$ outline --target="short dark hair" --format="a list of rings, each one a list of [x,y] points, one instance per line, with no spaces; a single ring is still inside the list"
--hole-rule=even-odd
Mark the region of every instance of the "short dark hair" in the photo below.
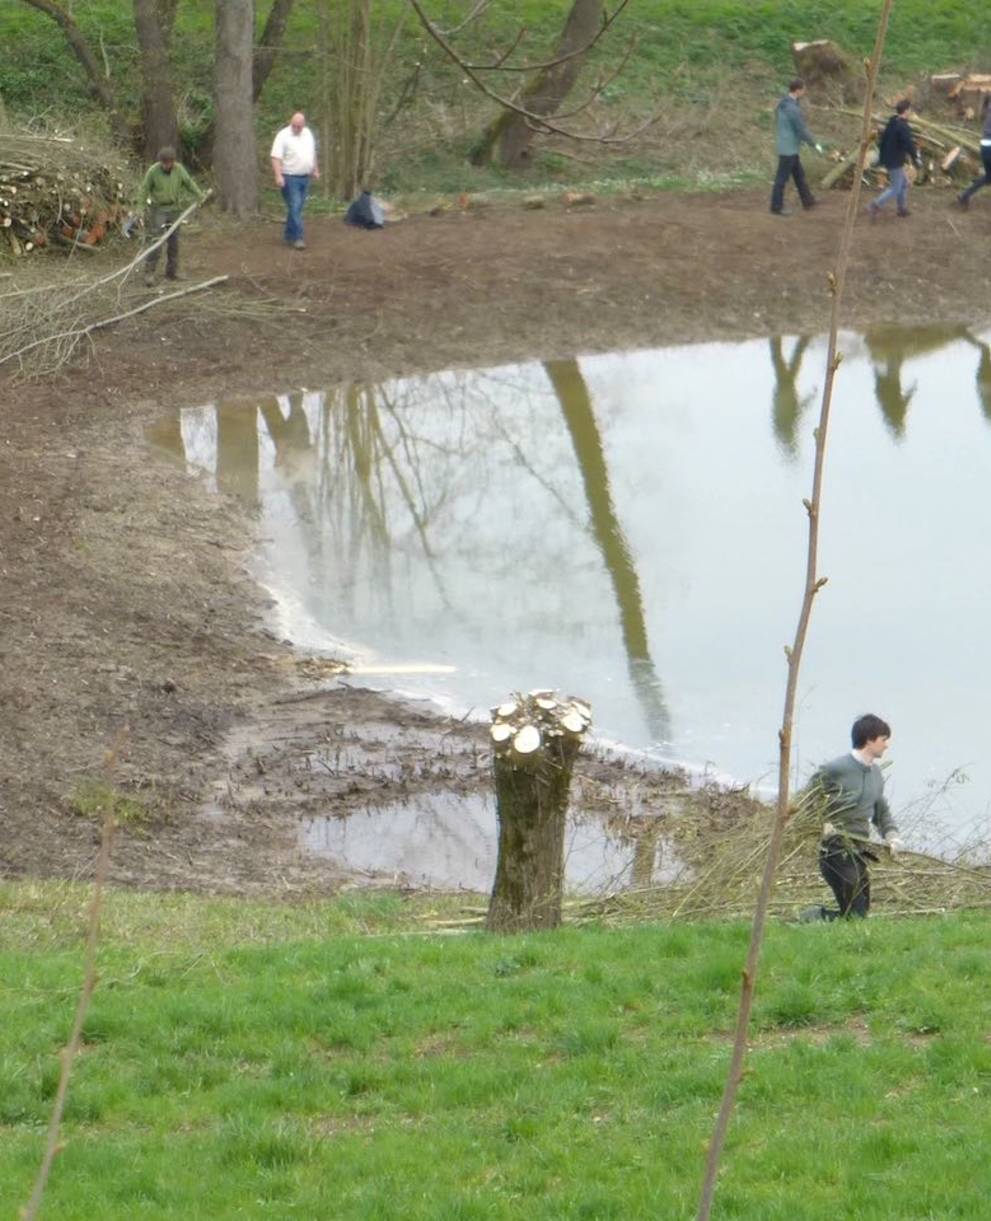
[[[903,114],[911,108],[911,100],[907,98],[903,98],[897,102],[895,109],[898,114]]]
[[[890,738],[891,730],[888,724],[881,718],[873,714],[866,714],[856,719],[851,730],[851,741],[854,749],[860,749],[868,742],[880,738]]]
[[[164,146],[158,150],[158,161],[176,161],[176,151],[174,147],[170,146]]]
[[[805,88],[805,83],[803,79],[797,76],[796,78],[792,79],[789,85],[789,92],[796,92]]]

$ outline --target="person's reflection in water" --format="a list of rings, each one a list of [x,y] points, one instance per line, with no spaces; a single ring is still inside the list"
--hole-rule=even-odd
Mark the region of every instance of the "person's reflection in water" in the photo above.
[[[266,400],[259,408],[275,450],[274,466],[281,471],[288,482],[293,483],[298,472],[305,469],[313,452],[313,446],[308,419],[303,406],[303,394],[298,392],[289,396],[289,416],[283,416],[277,398]]]
[[[976,378],[976,387],[985,419],[991,424],[991,345],[984,343],[978,343],[980,355]]]
[[[917,389],[917,382],[906,390],[902,383],[902,367],[907,359],[926,355],[961,341],[985,349],[973,336],[968,327],[957,324],[938,324],[930,326],[901,328],[881,327],[866,332],[864,338],[874,364],[876,397],[886,422],[896,438],[901,438],[906,428],[908,409]],[[984,354],[978,370],[977,387],[986,416],[988,412],[986,401],[991,393],[991,368],[986,368]]]
[[[779,442],[788,455],[795,457],[798,451],[797,428],[802,411],[814,397],[814,392],[800,398],[798,393],[797,380],[805,352],[810,342],[809,336],[802,336],[797,339],[790,358],[786,361],[783,350],[783,336],[769,338],[770,355],[775,378],[775,384],[772,396],[772,415],[774,431]]]
[[[890,356],[882,370],[875,367],[875,393],[885,419],[895,437],[900,439],[904,434],[909,404],[917,389],[917,383],[913,383],[908,392],[902,389],[901,378],[902,356]]]

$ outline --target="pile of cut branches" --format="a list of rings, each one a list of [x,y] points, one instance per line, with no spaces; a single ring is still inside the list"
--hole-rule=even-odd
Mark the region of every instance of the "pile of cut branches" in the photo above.
[[[774,819],[773,807],[748,800],[737,803],[732,820],[694,804],[675,817],[663,816],[653,820],[643,814],[631,820],[631,834],[647,835],[650,857],[658,834],[682,863],[677,875],[667,881],[637,885],[634,866],[633,886],[563,902],[564,923],[594,922],[621,925],[659,921],[748,920],[753,912]],[[918,915],[991,908],[991,867],[974,862],[983,855],[980,843],[952,857],[909,851],[892,858],[884,845],[877,843],[871,850],[878,859],[871,867],[872,912],[876,915]],[[769,911],[778,918],[793,919],[806,907],[836,906],[818,868],[818,850],[824,815],[823,805],[802,794],[795,804],[787,826]],[[931,819],[931,796],[913,810],[899,811],[899,824],[911,835],[913,826],[927,832]],[[461,918],[441,922],[448,928],[469,928],[482,925],[483,908],[465,907]],[[632,823],[644,824],[636,833]]]
[[[922,163],[921,170],[909,165],[906,170],[917,185],[952,186],[958,189],[981,173],[980,138],[974,130],[954,123],[939,123],[912,113],[910,123]],[[839,151],[834,154],[835,163],[822,179],[821,187],[850,187],[858,152],[857,147]],[[871,185],[885,185],[887,176],[883,168],[870,164],[865,168],[864,181]],[[875,114],[871,117],[880,132],[887,121],[887,115]],[[852,115],[857,112],[841,109],[837,113]]]
[[[16,257],[54,245],[92,249],[127,217],[128,175],[125,163],[113,154],[91,152],[72,137],[48,136],[12,131],[0,133],[0,240]]]
[[[0,292],[0,377],[10,371],[26,376],[40,376],[54,373],[70,362],[89,341],[95,332],[156,307],[228,280],[226,274],[165,293],[141,291],[135,281],[141,263],[148,253],[165,242],[174,229],[193,213],[198,205],[194,202],[153,242],[148,244],[129,262],[113,270],[97,273],[92,264],[81,274],[71,274],[72,263],[63,263],[64,273],[41,282]]]

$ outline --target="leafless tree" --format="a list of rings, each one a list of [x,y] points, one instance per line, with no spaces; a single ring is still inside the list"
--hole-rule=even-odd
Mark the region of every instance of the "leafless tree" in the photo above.
[[[499,105],[500,113],[482,135],[470,157],[478,164],[494,159],[509,168],[526,165],[532,155],[533,137],[539,133],[563,135],[575,140],[607,144],[628,143],[655,121],[653,116],[633,131],[621,135],[613,131],[592,134],[577,131],[566,122],[589,108],[624,69],[636,45],[635,37],[628,45],[617,67],[605,77],[598,80],[584,100],[567,111],[561,109],[579,76],[584,58],[621,14],[629,0],[622,0],[610,15],[605,11],[602,0],[574,0],[553,58],[544,62],[513,63],[512,58],[526,33],[522,28],[508,48],[490,63],[470,63],[453,47],[452,32],[446,33],[428,18],[419,0],[409,1],[427,32],[479,91]],[[527,74],[532,78],[526,86],[508,95],[485,83],[487,73]]]
[[[91,94],[107,112],[113,136],[122,145],[129,144],[130,136],[127,123],[119,107],[115,93],[92,48],[68,9],[63,7],[54,0],[22,0],[28,5],[47,15],[60,26],[73,53],[82,68]]]

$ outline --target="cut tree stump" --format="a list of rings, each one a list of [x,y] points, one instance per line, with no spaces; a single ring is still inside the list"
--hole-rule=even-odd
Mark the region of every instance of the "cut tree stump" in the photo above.
[[[797,74],[805,83],[809,92],[819,100],[846,103],[859,100],[863,91],[863,83],[850,58],[836,43],[826,38],[807,42],[793,42],[791,48]]]
[[[494,768],[499,834],[496,874],[486,921],[487,930],[502,933],[555,928],[561,923],[566,815],[573,766],[582,740],[591,723],[591,709],[585,701],[542,690],[524,696],[517,693],[493,709],[490,733],[494,751]]]

